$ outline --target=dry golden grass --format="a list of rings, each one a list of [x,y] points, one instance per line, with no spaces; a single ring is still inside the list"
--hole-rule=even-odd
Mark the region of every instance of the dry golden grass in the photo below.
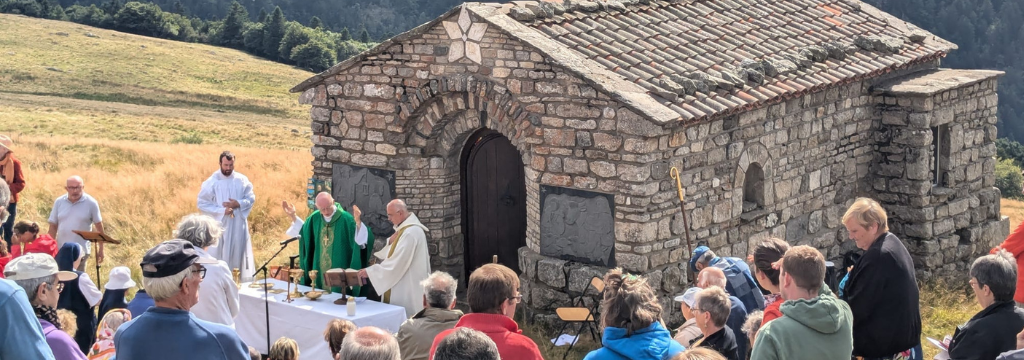
[[[137,265],[145,251],[157,243],[171,238],[173,229],[182,216],[196,211],[196,196],[202,182],[217,170],[217,157],[222,150],[231,150],[237,155],[236,170],[248,176],[253,183],[257,201],[249,218],[256,260],[261,262],[270,256],[290,223],[278,204],[284,199],[304,207],[306,182],[311,174],[309,152],[224,146],[145,143],[128,141],[76,139],[63,137],[46,138],[26,136],[16,136],[16,156],[23,162],[28,185],[19,204],[18,218],[39,222],[44,229],[54,199],[65,193],[63,186],[69,175],[80,175],[85,179],[87,192],[100,202],[106,232],[124,244],[107,247],[101,273],[105,280],[111,267],[125,265],[132,269],[136,279],[141,279]]]

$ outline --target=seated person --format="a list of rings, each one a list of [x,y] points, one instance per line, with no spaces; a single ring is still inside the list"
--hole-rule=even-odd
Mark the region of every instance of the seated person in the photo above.
[[[1003,352],[1016,349],[1017,341],[1015,335],[1024,329],[1024,311],[1016,307],[1013,298],[1016,290],[1017,274],[1016,260],[1007,251],[999,251],[998,253],[984,256],[974,261],[969,272],[970,278],[969,282],[979,304],[983,309],[966,323],[955,330],[948,351],[951,359],[993,359]]]

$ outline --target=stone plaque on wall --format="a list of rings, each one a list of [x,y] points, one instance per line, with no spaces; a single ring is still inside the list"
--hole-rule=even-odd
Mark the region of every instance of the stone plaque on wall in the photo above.
[[[376,237],[389,236],[394,233],[393,225],[388,221],[386,206],[390,201],[396,197],[395,186],[395,172],[386,170],[360,167],[343,164],[334,164],[332,177],[333,195],[337,202],[350,212],[354,203],[362,210],[362,220],[373,232]]]
[[[577,261],[607,267],[613,267],[615,242],[614,225],[614,200],[613,195],[574,189],[542,185],[540,201],[541,223],[540,251],[542,255],[567,260]]]

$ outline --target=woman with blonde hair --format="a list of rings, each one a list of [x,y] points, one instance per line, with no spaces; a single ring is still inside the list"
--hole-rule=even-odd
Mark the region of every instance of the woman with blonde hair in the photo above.
[[[902,241],[889,231],[886,211],[876,200],[858,197],[841,219],[848,232],[850,237],[864,252],[849,274],[843,298],[849,305],[853,314],[853,357],[897,359],[922,359],[920,343],[921,329],[921,319],[919,307],[919,293],[913,260]]]
[[[671,360],[727,360],[724,356],[709,348],[698,347],[686,350],[672,358]]]
[[[269,351],[269,360],[298,360],[300,354],[298,345],[295,340],[285,337],[281,337],[274,343]]]
[[[118,308],[109,310],[102,318],[97,328],[96,337],[96,341],[92,346],[88,354],[88,360],[106,360],[113,359],[116,354],[114,344],[114,336],[118,328],[132,319],[132,314],[126,309]]]
[[[602,340],[603,347],[589,353],[584,360],[667,360],[684,350],[683,346],[673,339],[670,333],[662,324],[662,308],[653,289],[648,283],[646,278],[630,274],[624,274],[620,268],[609,270],[604,277],[605,287],[602,305],[604,309],[601,318],[604,330]]]

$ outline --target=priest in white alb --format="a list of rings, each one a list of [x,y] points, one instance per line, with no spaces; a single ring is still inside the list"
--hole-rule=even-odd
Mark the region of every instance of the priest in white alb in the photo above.
[[[359,278],[368,279],[382,299],[382,302],[404,307],[408,318],[424,309],[423,292],[420,282],[427,278],[430,273],[429,253],[426,238],[427,229],[414,214],[409,212],[404,201],[395,199],[387,204],[387,216],[395,226],[396,233],[389,238],[387,243],[381,250],[373,255],[382,261],[359,271]]]
[[[247,219],[255,201],[252,184],[247,177],[240,173],[234,172],[235,155],[226,151],[219,156],[220,170],[203,182],[197,201],[199,210],[217,220],[222,224],[224,232],[217,246],[208,248],[208,253],[217,259],[225,261],[231,269],[240,269],[240,277],[242,282],[252,281],[255,269],[249,226]]]

